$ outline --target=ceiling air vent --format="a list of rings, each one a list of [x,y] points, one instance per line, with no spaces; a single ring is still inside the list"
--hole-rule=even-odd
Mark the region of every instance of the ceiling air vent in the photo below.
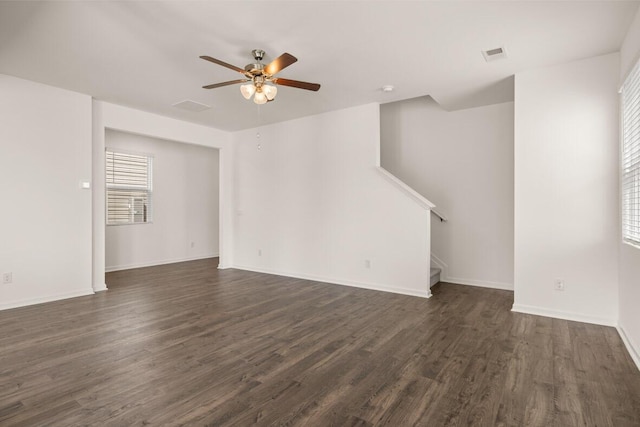
[[[212,108],[209,106],[204,104],[189,100],[185,100],[172,105],[174,107],[188,111],[195,112],[200,112]]]
[[[501,47],[493,48],[494,49],[483,50],[482,53],[484,57],[487,62],[505,58],[507,57],[507,53],[505,48],[506,47],[502,46]]]

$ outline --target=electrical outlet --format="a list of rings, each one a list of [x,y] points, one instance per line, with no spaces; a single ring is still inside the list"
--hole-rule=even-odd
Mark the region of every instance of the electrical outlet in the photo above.
[[[190,244],[190,247],[193,248],[195,247],[195,242],[192,241]]]
[[[364,263],[365,268],[370,269],[371,267],[371,261],[367,259],[366,260],[365,258]]]
[[[12,282],[12,273],[10,272],[6,273],[3,273],[2,276],[2,283],[5,284],[11,284]]]
[[[262,250],[260,249],[258,249],[258,256],[262,256]]]
[[[564,291],[565,287],[564,282],[562,279],[556,279],[554,282],[554,289],[558,291]]]

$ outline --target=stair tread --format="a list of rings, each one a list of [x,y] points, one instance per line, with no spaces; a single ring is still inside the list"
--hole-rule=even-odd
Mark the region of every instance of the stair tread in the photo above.
[[[434,267],[430,267],[430,287],[440,282],[440,274],[442,270],[441,268]]]

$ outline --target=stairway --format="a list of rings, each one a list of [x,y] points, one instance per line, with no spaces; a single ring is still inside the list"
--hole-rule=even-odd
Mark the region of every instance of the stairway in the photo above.
[[[430,287],[431,287],[436,284],[440,281],[440,276],[441,270],[442,269],[438,268],[431,267],[430,272]]]

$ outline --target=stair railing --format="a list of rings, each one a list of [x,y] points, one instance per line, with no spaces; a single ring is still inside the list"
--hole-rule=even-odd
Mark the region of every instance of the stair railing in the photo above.
[[[431,213],[433,214],[440,219],[441,222],[447,222],[448,220],[445,216],[436,210],[435,209],[431,209]]]

